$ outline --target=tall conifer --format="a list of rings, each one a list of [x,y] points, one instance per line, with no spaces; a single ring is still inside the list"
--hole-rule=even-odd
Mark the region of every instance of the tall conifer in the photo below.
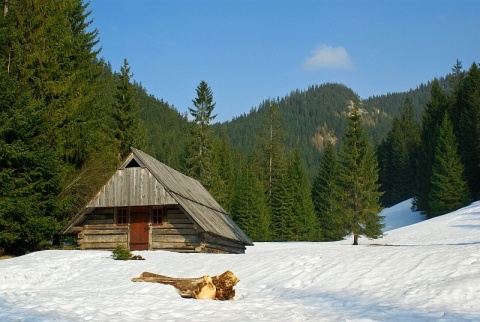
[[[471,191],[476,198],[480,197],[480,104],[480,70],[474,62],[462,80],[457,93],[454,105],[454,112],[456,117],[452,116],[452,120],[455,132],[458,139],[460,155],[464,164],[466,173],[468,173],[467,179]]]
[[[60,160],[57,171],[62,179],[62,190],[59,194],[59,201],[66,215],[75,213],[91,190],[99,189],[92,182],[86,183],[85,179],[95,167],[86,166],[102,160],[101,164],[107,164],[116,156],[107,152],[113,144],[113,128],[111,102],[108,91],[105,91],[107,83],[100,78],[104,64],[97,59],[98,49],[96,49],[98,32],[94,29],[87,30],[89,26],[87,6],[80,0],[58,1],[54,0],[36,1],[28,1],[10,0],[9,9],[2,22],[0,33],[9,36],[1,39],[0,53],[2,62],[9,77],[36,102],[42,102],[40,111],[41,131],[45,138],[45,142]]]
[[[216,115],[211,115],[216,105],[213,101],[213,92],[205,81],[201,81],[196,89],[197,97],[192,101],[195,108],[189,108],[190,114],[194,119],[191,127],[189,144],[187,148],[187,174],[197,179],[209,190],[214,186],[215,176],[213,146],[214,141],[212,130],[210,126]]]
[[[355,103],[351,101],[346,131],[344,136],[343,145],[340,151],[340,178],[342,193],[342,201],[340,209],[344,217],[344,221],[347,232],[352,233],[354,238],[353,244],[358,245],[358,236],[363,235],[369,238],[377,238],[382,235],[383,217],[379,215],[382,209],[379,202],[380,195],[378,180],[378,165],[371,145],[366,135],[362,120],[362,116],[363,110],[355,106]]]
[[[384,206],[390,206],[397,203],[412,197],[415,195],[415,160],[418,148],[420,137],[420,126],[416,121],[412,105],[410,99],[406,98],[404,104],[400,118],[394,118],[391,130],[387,133],[387,138],[378,148],[380,168],[380,181],[384,194],[381,199]]]
[[[324,153],[317,175],[314,180],[312,192],[312,198],[314,203],[315,211],[318,222],[318,238],[322,241],[332,241],[341,240],[346,234],[344,226],[342,214],[338,210],[342,207],[337,204],[340,198],[339,167],[337,157],[333,143],[328,140]]]
[[[59,228],[58,216],[61,209],[58,203],[58,195],[60,191],[61,175],[58,171],[59,161],[54,151],[49,147],[45,136],[42,132],[42,103],[33,99],[28,90],[20,86],[9,75],[3,67],[0,71],[0,134],[0,247],[8,253],[19,255],[29,251],[38,250],[48,245]]]
[[[254,170],[250,158],[239,164],[237,170],[235,195],[232,206],[232,214],[235,221],[244,232],[254,241],[266,241],[270,240],[270,214],[263,189],[262,183],[257,176],[257,174]]]
[[[213,183],[211,187],[210,192],[212,195],[229,214],[232,209],[232,204],[235,191],[235,173],[233,157],[229,144],[225,136],[222,136],[214,140],[213,149],[213,159],[214,163],[212,168],[213,174]]]
[[[271,240],[276,241],[289,241],[296,240],[296,235],[297,219],[293,216],[292,211],[294,204],[294,199],[292,193],[292,182],[290,182],[287,173],[287,168],[284,168],[283,173],[276,177],[272,188],[272,193],[269,199],[268,197],[271,216]]]
[[[439,82],[435,80],[432,85],[431,92],[431,97],[424,110],[423,115],[422,127],[420,137],[420,143],[417,156],[416,167],[416,191],[413,205],[416,210],[428,213],[429,207],[428,197],[431,187],[431,174],[435,151],[437,132],[448,106],[448,99]]]
[[[292,209],[290,215],[295,219],[294,234],[294,240],[312,241],[317,239],[316,232],[317,224],[311,192],[311,188],[299,149],[295,149],[288,170],[287,179],[290,183],[291,194],[293,199]]]
[[[285,134],[279,108],[277,104],[271,101],[263,112],[262,119],[262,125],[260,133],[258,133],[257,138],[258,147],[257,148],[257,162],[259,165],[259,173],[264,183],[267,199],[270,202],[277,183],[281,181],[283,175],[286,168],[284,138]]]
[[[142,149],[145,142],[145,134],[140,117],[140,108],[139,103],[134,86],[131,82],[132,75],[130,71],[130,67],[127,60],[125,58],[120,72],[117,76],[115,102],[115,114],[116,125],[115,136],[118,141],[120,154],[119,161],[123,160],[131,151],[131,147]]]
[[[269,102],[266,108],[263,112],[263,125],[260,132],[257,137],[257,154],[258,174],[264,186],[266,198],[270,213],[272,231],[271,236],[272,240],[294,240],[294,219],[291,213],[293,205],[293,199],[286,174],[288,166],[285,158],[284,133],[283,124],[278,105],[274,102]]]
[[[464,168],[458,153],[458,145],[453,131],[453,127],[447,112],[439,129],[431,177],[431,189],[428,196],[429,206],[429,210],[427,214],[429,218],[441,215],[465,206],[470,200],[470,195],[464,172]]]

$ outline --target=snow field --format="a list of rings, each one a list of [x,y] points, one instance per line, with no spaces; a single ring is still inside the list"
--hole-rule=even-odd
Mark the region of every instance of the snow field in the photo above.
[[[384,238],[376,240],[360,239],[360,246],[352,246],[350,239],[333,243],[258,243],[241,255],[183,254],[158,251],[133,252],[144,257],[146,261],[114,261],[109,251],[44,251],[0,261],[0,321],[340,321],[480,321],[480,202],[447,215],[401,228],[401,217],[408,221],[419,214],[411,213],[407,202],[385,210],[387,224],[392,223]],[[145,271],[177,277],[195,277],[220,274],[231,269],[239,278],[234,301],[219,301],[182,299],[172,286],[149,283],[134,283],[129,280]]]

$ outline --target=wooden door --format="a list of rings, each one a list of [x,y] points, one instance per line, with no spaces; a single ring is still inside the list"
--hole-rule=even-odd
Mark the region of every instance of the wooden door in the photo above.
[[[149,216],[147,212],[132,212],[130,218],[130,250],[148,250],[149,238],[149,226],[148,224],[149,220]]]

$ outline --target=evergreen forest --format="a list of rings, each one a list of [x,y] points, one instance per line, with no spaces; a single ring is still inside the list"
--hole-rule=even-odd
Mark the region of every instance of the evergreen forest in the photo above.
[[[200,80],[188,114],[182,114],[167,102],[148,94],[147,90],[131,79],[134,69],[126,58],[121,66],[112,66],[101,57],[98,31],[90,28],[88,4],[81,0],[54,0],[34,1],[4,0],[0,27],[0,252],[20,254],[45,248],[58,241],[57,233],[106,182],[134,146],[168,165],[199,180],[253,241],[334,241],[353,235],[353,244],[358,244],[358,235],[376,239],[382,235],[381,209],[411,198],[413,208],[432,218],[461,207],[480,197],[480,70],[476,62],[464,69],[460,61],[454,62],[451,73],[403,93],[393,93],[362,99],[351,89],[341,84],[323,84],[294,90],[283,98],[269,98],[246,113],[226,122],[216,123],[215,89],[210,87],[207,80]]]

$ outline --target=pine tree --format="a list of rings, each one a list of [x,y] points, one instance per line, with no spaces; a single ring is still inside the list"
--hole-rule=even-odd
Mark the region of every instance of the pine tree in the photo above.
[[[467,180],[469,184],[470,190],[476,198],[480,197],[480,104],[480,70],[474,62],[463,79],[462,77],[461,83],[457,92],[455,103],[453,104],[455,113],[452,117],[454,131],[458,139],[459,147],[459,152],[465,168],[466,173],[468,173]]]
[[[420,131],[420,127],[416,121],[412,105],[410,99],[406,98],[404,104],[400,118],[394,118],[391,129],[387,135],[387,140],[382,143],[378,149],[380,168],[380,180],[382,189],[385,193],[382,197],[382,203],[386,206],[390,206],[414,196],[415,192],[415,158],[419,142]]]
[[[263,183],[266,198],[270,213],[272,233],[271,234],[271,239],[277,241],[293,240],[295,237],[293,230],[295,226],[294,219],[291,212],[293,205],[293,198],[286,173],[287,171],[287,164],[285,158],[285,148],[283,142],[284,135],[283,126],[278,105],[270,101],[263,113],[263,125],[260,132],[257,137],[257,167],[259,177]]]
[[[292,209],[290,214],[293,218],[295,222],[294,229],[294,240],[299,241],[311,241],[316,240],[316,232],[317,224],[313,202],[311,192],[311,188],[299,149],[296,149],[291,160],[288,170],[287,179],[290,183],[290,193],[293,199]]]
[[[324,153],[323,158],[320,164],[317,176],[315,177],[312,192],[312,197],[318,222],[318,238],[322,241],[332,241],[341,240],[346,234],[342,217],[335,205],[338,201],[340,195],[339,188],[339,169],[338,162],[334,146],[332,142],[328,141]]]
[[[291,241],[296,239],[296,235],[297,219],[293,216],[292,211],[294,204],[294,199],[292,193],[291,194],[292,188],[291,183],[288,179],[286,167],[283,174],[275,178],[272,187],[272,193],[269,199],[269,204],[271,216],[271,241]]]
[[[199,180],[208,190],[212,188],[214,184],[215,176],[213,148],[213,135],[210,124],[217,115],[211,115],[216,105],[213,101],[213,92],[205,81],[201,81],[196,89],[197,97],[192,102],[196,109],[189,108],[190,113],[194,120],[191,127],[190,138],[187,154],[187,174]]]
[[[431,174],[435,151],[437,132],[448,106],[448,100],[446,95],[439,83],[437,79],[432,83],[431,93],[431,97],[423,112],[423,119],[416,165],[416,191],[413,205],[416,210],[428,213],[429,207],[428,197],[431,187]]]
[[[42,133],[45,137],[45,144],[54,151],[60,160],[57,171],[62,179],[58,204],[65,208],[63,214],[68,215],[76,212],[90,191],[99,188],[83,180],[93,167],[86,167],[87,163],[92,164],[97,162],[99,156],[109,164],[109,158],[115,158],[107,152],[113,144],[113,129],[111,102],[107,89],[108,81],[101,78],[104,65],[97,58],[98,51],[94,48],[98,43],[98,32],[94,29],[87,30],[89,26],[87,6],[79,0],[60,1],[48,0],[38,2],[9,0],[9,9],[2,22],[0,34],[9,36],[0,39],[0,58],[10,79],[14,82],[36,102],[42,102],[40,116]],[[59,220],[65,219],[61,216]]]
[[[263,124],[260,132],[257,137],[258,146],[258,150],[257,154],[260,173],[262,180],[264,183],[267,200],[271,201],[275,186],[277,182],[281,181],[284,172],[286,168],[285,153],[285,147],[283,142],[284,136],[283,126],[278,105],[275,103],[271,102],[265,110],[263,116]]]
[[[335,206],[341,206],[339,210],[343,212],[345,227],[348,233],[352,233],[354,238],[353,244],[358,245],[358,236],[363,235],[369,238],[377,238],[382,235],[383,217],[379,215],[382,209],[379,203],[379,199],[381,194],[378,190],[379,186],[378,182],[378,165],[372,147],[368,140],[363,126],[362,117],[363,110],[356,107],[354,102],[351,101],[347,127],[345,133],[342,147],[340,151],[340,179],[342,191],[342,196],[343,203]]]
[[[214,140],[213,149],[213,157],[214,165],[212,168],[214,181],[210,189],[212,195],[229,214],[232,209],[232,204],[235,192],[235,176],[233,156],[228,142],[226,137],[223,136]]]
[[[236,192],[232,206],[232,211],[233,219],[246,234],[254,241],[268,241],[270,238],[270,215],[265,196],[262,183],[258,178],[253,168],[251,160],[247,160],[239,165],[236,178]]]
[[[50,149],[42,132],[42,103],[35,100],[27,90],[19,86],[2,68],[0,72],[0,135],[0,247],[8,253],[20,255],[30,251],[38,250],[48,245],[59,228],[57,219],[60,209],[58,205],[57,196],[60,191],[61,176],[58,172],[58,159],[55,153]]]
[[[123,160],[130,152],[130,148],[135,147],[141,149],[145,143],[145,134],[140,116],[140,110],[139,103],[134,86],[131,82],[131,77],[133,76],[130,72],[130,67],[127,60],[124,58],[124,63],[121,68],[121,72],[117,76],[118,78],[116,86],[115,114],[116,126],[115,136],[119,143],[120,156],[119,161]]]
[[[437,140],[431,178],[431,189],[429,193],[429,210],[427,214],[429,218],[441,215],[460,208],[468,204],[470,200],[470,195],[467,182],[464,173],[464,168],[458,153],[458,145],[453,131],[453,127],[447,112],[440,127]]]

